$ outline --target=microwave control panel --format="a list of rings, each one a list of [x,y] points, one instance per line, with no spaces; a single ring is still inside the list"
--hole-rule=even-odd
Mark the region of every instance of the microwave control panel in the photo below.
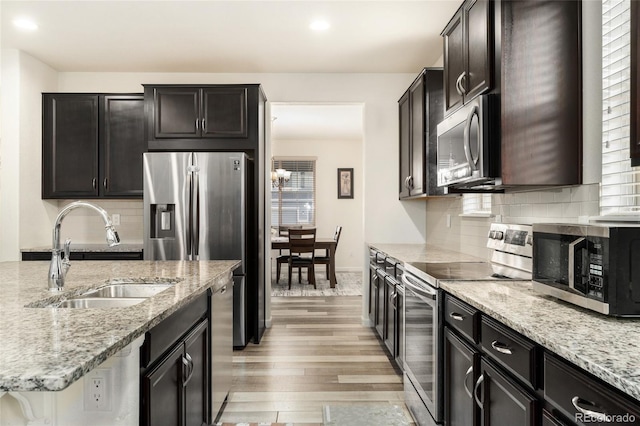
[[[589,237],[589,267],[588,271],[589,275],[587,293],[588,296],[602,301],[606,301],[606,282],[607,274],[604,266],[603,255],[606,243],[606,240],[596,237]]]

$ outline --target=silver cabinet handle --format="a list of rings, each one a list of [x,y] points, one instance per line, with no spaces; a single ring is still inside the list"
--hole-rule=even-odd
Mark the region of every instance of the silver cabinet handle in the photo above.
[[[107,189],[108,187],[108,180],[109,179],[105,178],[104,177],[103,184],[104,189]]]
[[[495,340],[491,343],[492,348],[497,351],[503,354],[512,355],[512,350],[506,345],[502,343]]]
[[[451,318],[457,321],[464,321],[464,316],[461,314],[455,312],[451,312],[449,315]]]
[[[593,407],[596,405],[577,396],[574,396],[571,401],[576,410],[585,415],[598,419],[602,419],[606,417],[606,413],[599,412],[584,408],[581,407],[580,404],[587,404]]]
[[[96,189],[97,180],[98,179],[94,178],[92,180],[92,185],[93,189]]]
[[[195,124],[196,132],[199,128],[199,121],[201,120],[197,119],[195,120]]]
[[[206,131],[206,121],[203,117],[202,122],[202,132],[205,133]]]
[[[469,397],[469,398],[473,399],[473,396],[471,390],[468,388],[467,383],[469,377],[471,377],[471,375],[473,372],[473,366],[474,365],[470,366],[465,375],[464,381],[463,383],[464,389],[467,394]]]
[[[475,385],[474,390],[474,398],[477,404],[482,411],[483,409],[483,402],[478,395],[478,390],[484,381],[484,375],[482,374],[478,379]]]
[[[183,374],[188,377],[187,378],[182,380],[182,386],[184,387],[186,386],[188,381],[189,381],[189,372],[188,374],[189,368],[189,363],[187,359],[183,356],[182,358],[183,370]],[[186,369],[186,374],[185,371],[185,367]]]
[[[457,79],[455,84],[457,93],[461,96],[464,94],[461,84],[461,81],[464,76],[464,71],[463,73],[459,75]]]
[[[186,353],[186,354],[182,359],[183,363],[187,368],[187,377],[183,382],[183,387],[185,387],[193,376],[193,372],[194,368],[192,359],[188,353]]]

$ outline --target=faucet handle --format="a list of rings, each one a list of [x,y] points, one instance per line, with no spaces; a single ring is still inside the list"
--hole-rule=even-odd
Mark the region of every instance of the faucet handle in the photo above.
[[[66,263],[69,263],[70,261],[70,248],[71,240],[72,239],[68,238],[65,240],[64,247],[64,260],[62,260]]]

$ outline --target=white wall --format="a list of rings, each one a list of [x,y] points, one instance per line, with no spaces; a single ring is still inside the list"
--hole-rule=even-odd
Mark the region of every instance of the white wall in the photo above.
[[[301,157],[305,156],[316,157],[316,218],[317,236],[331,237],[337,224],[343,227],[337,252],[336,261],[336,268],[340,271],[361,271],[362,247],[364,231],[363,224],[363,146],[361,140],[349,141],[332,140],[320,141],[316,140],[308,141],[274,140],[271,145],[273,157],[284,157],[288,156]],[[337,168],[354,168],[354,199],[337,199]]]
[[[51,224],[57,212],[56,203],[40,201],[41,185],[41,151],[42,91],[57,91],[57,73],[51,68],[27,54],[16,50],[2,49],[2,74],[3,88],[0,108],[0,119],[2,123],[0,153],[0,238],[0,260],[19,260],[19,247],[51,244]]]

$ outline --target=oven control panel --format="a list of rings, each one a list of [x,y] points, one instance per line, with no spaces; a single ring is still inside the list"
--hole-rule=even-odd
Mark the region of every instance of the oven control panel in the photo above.
[[[528,225],[492,223],[488,234],[487,247],[502,252],[528,257],[532,257],[532,245],[533,241],[532,232],[532,227]]]

